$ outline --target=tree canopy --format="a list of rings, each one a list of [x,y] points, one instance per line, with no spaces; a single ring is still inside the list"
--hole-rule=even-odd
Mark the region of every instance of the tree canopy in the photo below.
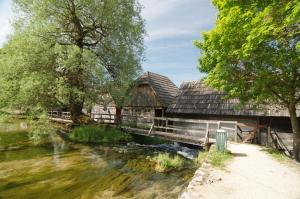
[[[206,83],[227,93],[229,97],[237,97],[243,102],[269,103],[283,105],[289,110],[294,134],[294,155],[300,161],[300,131],[296,113],[296,107],[300,100],[300,2],[296,0],[268,0],[264,1],[256,0],[244,1],[222,0],[214,0],[213,3],[219,11],[215,28],[208,32],[203,33],[203,39],[195,42],[196,46],[201,49],[202,54],[199,59],[199,70],[208,74],[205,81]]]
[[[142,6],[135,0],[42,0],[38,1],[32,0],[14,0],[17,18],[14,23],[15,31],[8,43],[0,50],[0,67],[1,73],[0,77],[1,101],[1,107],[10,106],[23,107],[40,106],[45,108],[60,106],[67,107],[71,112],[72,119],[76,122],[81,115],[84,104],[95,102],[105,87],[110,87],[111,93],[115,89],[121,99],[124,92],[119,92],[119,87],[109,85],[127,85],[140,72],[144,49],[144,21],[140,14]]]

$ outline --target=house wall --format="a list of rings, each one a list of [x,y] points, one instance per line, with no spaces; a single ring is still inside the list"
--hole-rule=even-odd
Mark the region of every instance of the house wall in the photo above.
[[[115,117],[116,112],[116,108],[115,106],[110,104],[111,105],[101,105],[97,104],[92,107],[92,111],[91,111],[93,119],[96,120],[100,119],[102,117],[103,120],[104,118],[104,122],[113,122],[113,121]],[[101,115],[103,116],[100,116]],[[106,119],[108,120],[105,120]]]
[[[133,88],[130,93],[128,99],[125,103],[125,107],[160,107],[161,105],[158,98],[156,96],[154,91],[150,86],[145,84],[146,85],[139,85]]]
[[[150,107],[125,107],[122,109],[123,121],[124,121],[143,123],[152,123],[152,122],[151,118],[155,116],[155,109],[154,109]]]

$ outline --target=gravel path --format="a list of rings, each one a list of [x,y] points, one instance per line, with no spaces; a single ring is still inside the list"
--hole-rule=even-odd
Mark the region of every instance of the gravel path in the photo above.
[[[188,191],[183,198],[189,198],[194,199],[198,198],[211,199],[292,199],[300,199],[300,164],[292,162],[288,164],[281,163],[274,159],[263,151],[261,147],[255,145],[243,144],[230,144],[229,149],[235,156],[234,160],[226,167],[225,171],[218,170],[214,170],[210,173],[207,182],[202,186],[195,186]]]

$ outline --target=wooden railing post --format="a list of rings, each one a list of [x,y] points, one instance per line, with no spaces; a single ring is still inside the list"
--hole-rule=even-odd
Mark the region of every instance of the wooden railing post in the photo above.
[[[168,129],[168,118],[166,118],[166,126],[165,130],[167,133]]]
[[[235,142],[237,142],[238,132],[237,121],[235,124]]]
[[[269,139],[271,135],[271,128],[272,127],[268,126],[268,129],[266,141],[266,146],[269,146]]]

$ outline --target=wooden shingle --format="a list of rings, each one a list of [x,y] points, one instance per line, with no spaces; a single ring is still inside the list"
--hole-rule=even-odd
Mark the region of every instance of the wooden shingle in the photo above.
[[[171,103],[167,110],[167,113],[174,114],[188,114],[211,115],[219,115],[242,116],[281,116],[288,117],[289,115],[288,111],[284,108],[279,108],[271,105],[258,108],[257,108],[252,105],[248,105],[241,107],[238,99],[225,99],[226,94],[209,87],[205,86],[203,82],[199,81],[193,81],[191,82],[185,82],[180,86],[179,93],[176,97],[172,104]],[[298,115],[300,114],[299,108],[297,111]]]

